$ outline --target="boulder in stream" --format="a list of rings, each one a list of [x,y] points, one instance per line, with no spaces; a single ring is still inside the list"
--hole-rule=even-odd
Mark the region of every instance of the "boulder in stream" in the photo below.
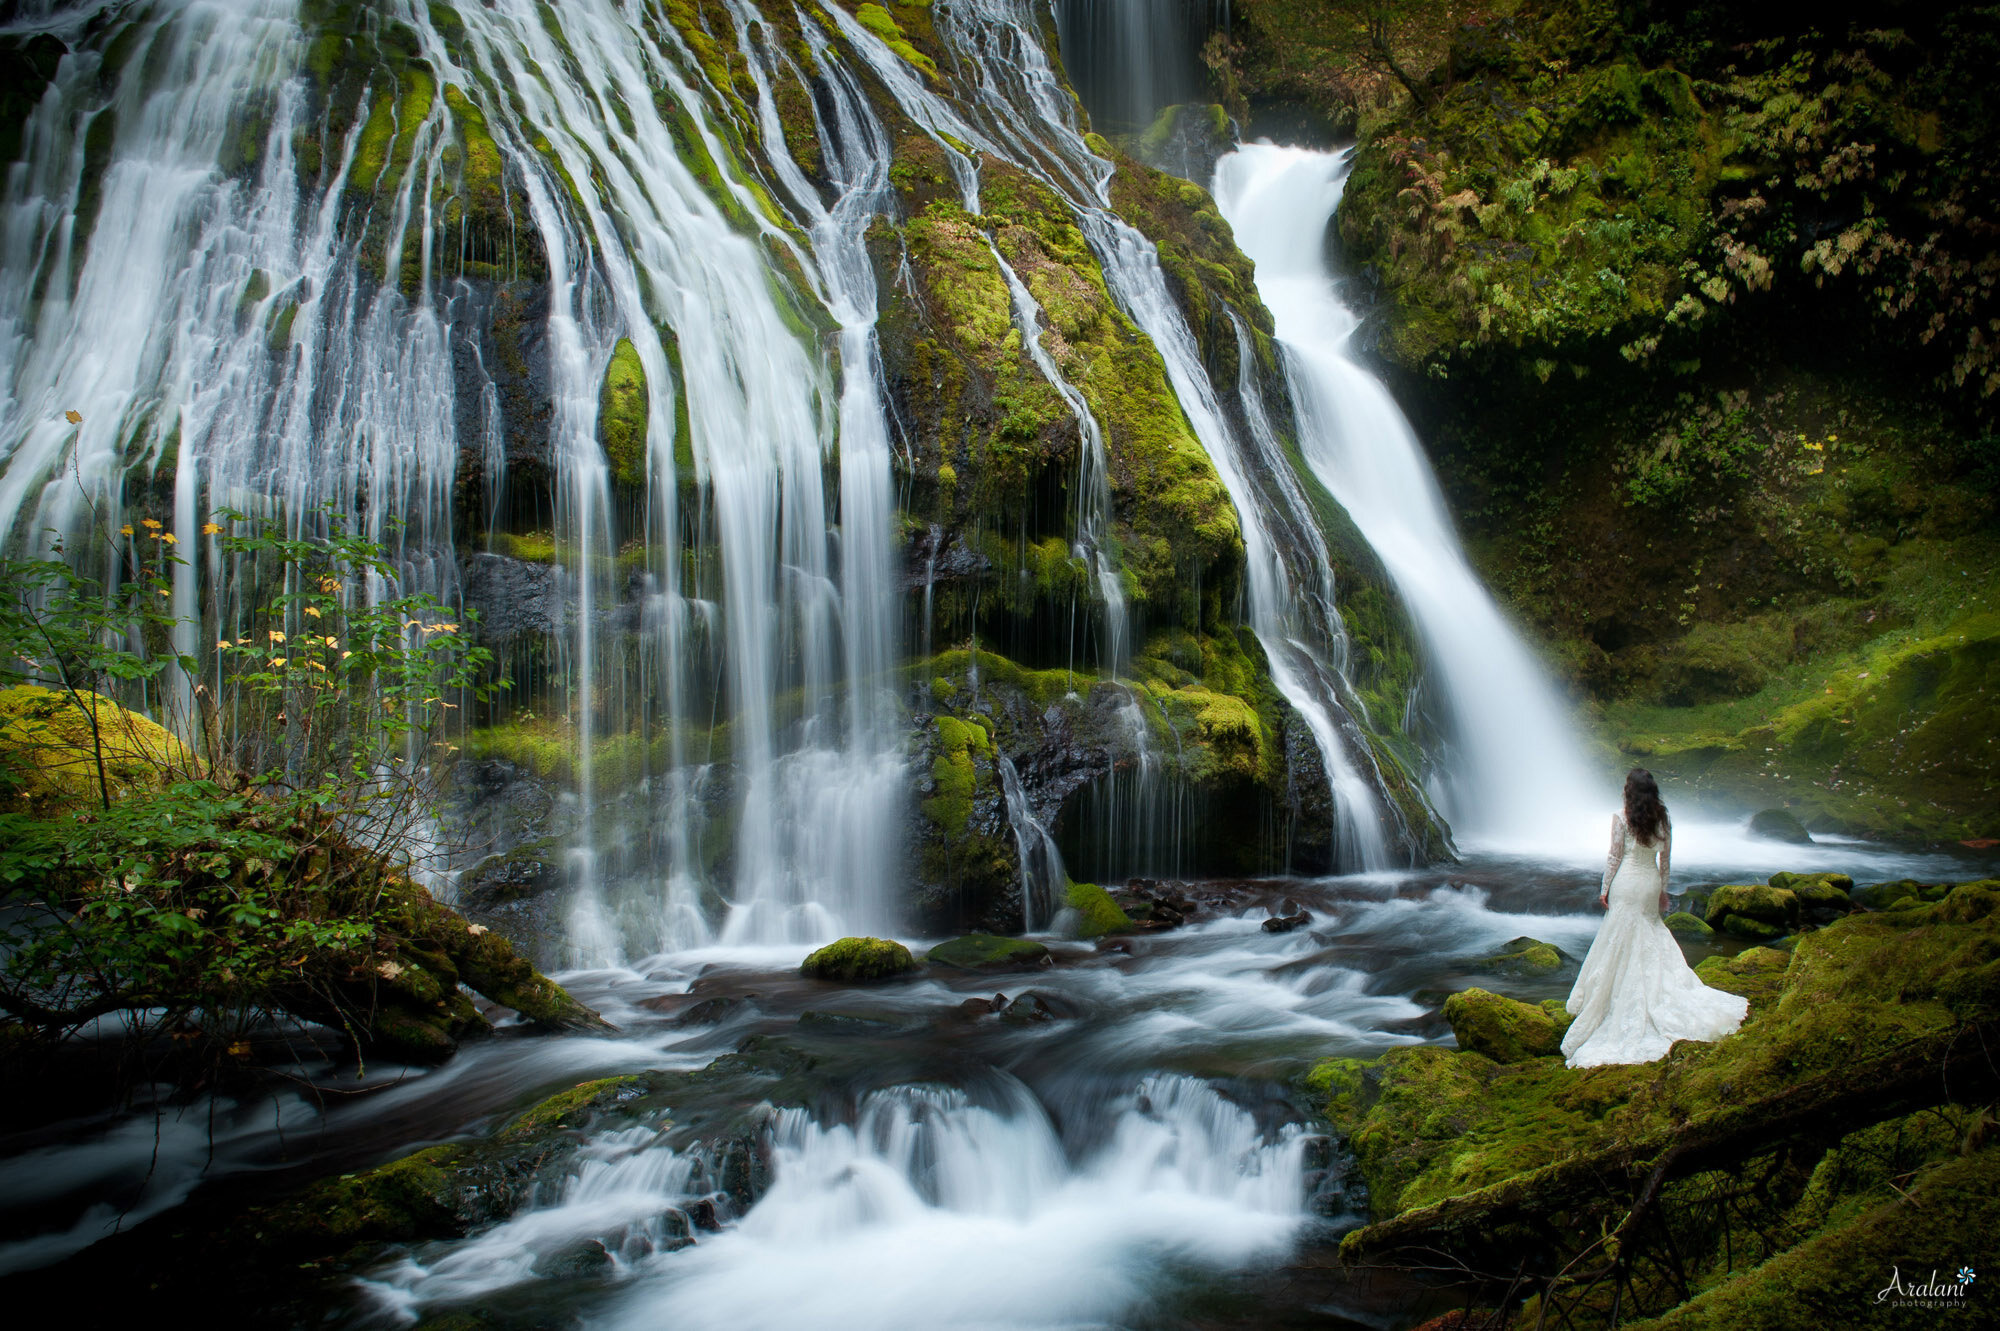
[[[899,942],[871,937],[850,937],[841,939],[810,954],[800,968],[804,977],[849,984],[875,982],[894,978],[917,969],[919,965],[907,947]]]
[[[1037,968],[1052,965],[1052,959],[1046,946],[1034,940],[983,934],[972,934],[951,940],[930,949],[925,956],[929,962],[963,970],[989,972]]]
[[[1469,963],[1472,969],[1502,974],[1525,975],[1546,975],[1560,970],[1575,959],[1554,945],[1528,936],[1511,939],[1496,953]]]
[[[1563,1036],[1573,1020],[1561,1000],[1550,1000],[1535,1006],[1476,988],[1452,994],[1446,1001],[1443,1009],[1461,1048],[1480,1053],[1500,1063],[1513,1063],[1559,1053]]]
[[[1685,911],[1677,911],[1666,916],[1664,922],[1670,931],[1679,937],[1699,941],[1706,941],[1714,936],[1715,930],[1696,915]]]
[[[1785,809],[1776,808],[1759,811],[1749,820],[1748,831],[1752,837],[1794,844],[1812,844],[1812,838],[1808,830],[1798,817]]]
[[[1720,931],[1761,941],[1781,936],[1797,927],[1800,917],[1800,902],[1796,892],[1766,884],[1733,884],[1719,887],[1709,896],[1706,907],[1706,923]]]

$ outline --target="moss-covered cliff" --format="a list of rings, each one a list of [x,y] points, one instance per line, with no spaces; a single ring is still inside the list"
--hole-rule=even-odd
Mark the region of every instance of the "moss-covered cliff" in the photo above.
[[[1255,130],[1359,137],[1338,230],[1345,261],[1373,302],[1369,329],[1376,358],[1425,438],[1478,563],[1558,653],[1558,665],[1595,704],[1607,743],[1731,804],[1791,803],[1824,827],[1912,837],[1992,834],[1995,695],[1976,660],[1945,666],[1937,648],[1962,636],[1974,658],[1996,579],[1992,245],[1992,108],[1975,69],[2000,49],[1991,13],[1972,5],[1893,11],[1838,5],[1805,29],[1753,11],[1549,1],[1496,6],[1248,3],[1214,54],[1220,89]],[[1894,727],[1850,712],[1845,681],[1883,679],[1919,642],[1938,667],[1900,673]]]

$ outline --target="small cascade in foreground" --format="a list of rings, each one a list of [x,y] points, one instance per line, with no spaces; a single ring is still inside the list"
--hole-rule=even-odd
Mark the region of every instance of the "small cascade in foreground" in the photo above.
[[[1564,703],[1465,559],[1422,448],[1384,385],[1346,354],[1359,319],[1340,299],[1325,257],[1325,233],[1346,182],[1347,156],[1253,144],[1222,160],[1213,191],[1243,250],[1256,262],[1259,292],[1275,318],[1296,406],[1301,450],[1316,477],[1345,508],[1391,575],[1421,635],[1452,749],[1437,756],[1434,792],[1461,840],[1491,846],[1585,845],[1579,825],[1605,798],[1595,791]]]
[[[892,1326],[1065,1327],[1117,1324],[1168,1279],[1223,1271],[1284,1256],[1306,1223],[1305,1134],[1294,1124],[1269,1133],[1247,1112],[1195,1078],[1157,1074],[1111,1100],[1105,1140],[1073,1162],[1049,1117],[1025,1086],[1006,1077],[987,1096],[930,1086],[899,1086],[866,1096],[852,1122],[827,1122],[802,1109],[777,1110],[769,1129],[770,1188],[736,1223],[715,1234],[691,1226],[689,1213],[728,1212],[711,1168],[661,1147],[650,1130],[608,1132],[593,1143],[578,1171],[547,1202],[465,1242],[415,1252],[366,1280],[364,1288],[384,1310],[413,1321],[423,1310],[532,1282],[545,1255],[585,1248],[612,1254],[623,1288],[583,1321],[590,1327],[655,1328],[668,1313],[675,1324],[783,1331],[807,1324],[836,1331]]]

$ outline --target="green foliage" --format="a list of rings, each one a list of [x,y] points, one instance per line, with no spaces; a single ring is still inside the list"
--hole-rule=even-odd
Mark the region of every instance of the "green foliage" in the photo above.
[[[0,1008],[35,1031],[57,1038],[109,1012],[144,1012],[130,1024],[136,1040],[161,1030],[198,1034],[217,1056],[238,1057],[242,1033],[283,1010],[422,1057],[449,1050],[452,1033],[482,1023],[458,991],[455,964],[533,1010],[555,1001],[508,951],[488,957],[485,943],[383,860],[432,809],[431,771],[452,697],[490,697],[489,655],[469,645],[434,597],[395,594],[399,573],[382,550],[329,517],[322,537],[286,536],[228,513],[202,531],[215,556],[233,561],[245,599],[236,638],[218,638],[206,664],[172,647],[203,632],[166,610],[178,541],[150,518],[107,539],[127,575],[108,591],[56,558],[0,567],[8,592],[0,611],[0,696],[0,901],[6,906]],[[166,728],[102,695],[108,691],[161,709]],[[444,951],[411,940],[444,934]]]

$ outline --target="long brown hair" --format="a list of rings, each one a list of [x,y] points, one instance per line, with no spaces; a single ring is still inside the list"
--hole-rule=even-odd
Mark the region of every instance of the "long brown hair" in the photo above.
[[[1651,846],[1657,841],[1661,832],[1670,827],[1670,820],[1655,778],[1647,769],[1635,768],[1628,773],[1624,786],[1624,816],[1626,824],[1642,844]]]

